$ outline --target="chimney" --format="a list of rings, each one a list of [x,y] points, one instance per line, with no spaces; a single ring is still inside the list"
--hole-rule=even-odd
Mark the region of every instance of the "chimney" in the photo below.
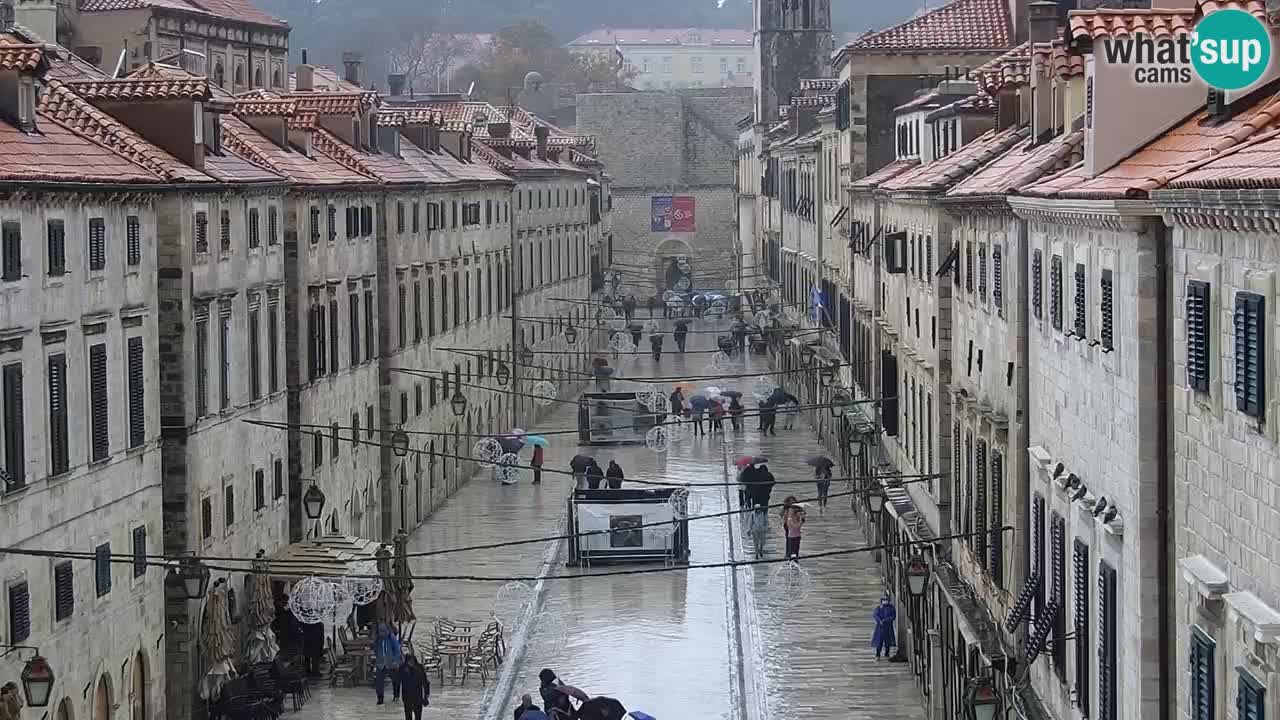
[[[32,133],[36,128],[36,119],[37,97],[36,89],[37,79],[35,72],[0,72],[0,115],[8,119],[21,130]],[[45,61],[41,61],[42,67]]]
[[[350,51],[342,52],[342,60],[344,68],[344,80],[347,82],[357,86],[361,86],[361,71],[363,63],[363,54],[358,52]]]
[[[1019,98],[1016,91],[1004,90],[997,95],[996,100],[997,107],[996,114],[996,131],[1002,131],[1019,124]]]
[[[16,0],[13,7],[15,24],[21,26],[35,34],[41,40],[47,43],[57,43],[57,8],[54,0]]]
[[[460,153],[459,158],[466,162],[471,162],[471,153],[472,131],[465,131],[459,134],[461,138],[460,145]]]
[[[1050,42],[1057,37],[1057,30],[1060,19],[1058,3],[1047,0],[1038,0],[1027,5],[1028,29],[1028,39],[1033,43],[1043,43]]]
[[[301,92],[309,92],[314,90],[314,67],[305,62],[306,50],[303,51],[304,62],[298,66],[295,71],[295,90]]]
[[[548,141],[550,130],[544,126],[537,126],[535,129],[535,135],[537,143],[537,155],[539,160],[548,160]]]
[[[391,97],[398,97],[402,95],[407,79],[407,75],[403,73],[392,73],[387,75],[388,92]]]

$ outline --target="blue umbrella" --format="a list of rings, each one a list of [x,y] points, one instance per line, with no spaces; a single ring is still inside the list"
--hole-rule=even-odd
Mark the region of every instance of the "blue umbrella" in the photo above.
[[[549,441],[545,438],[541,436],[530,436],[525,438],[525,440],[528,444],[544,448],[549,447]]]
[[[706,409],[710,404],[708,399],[706,396],[699,394],[695,394],[688,399],[688,402],[691,408],[696,409]]]
[[[656,718],[646,713],[638,711],[632,711],[628,714],[635,720],[656,720]]]

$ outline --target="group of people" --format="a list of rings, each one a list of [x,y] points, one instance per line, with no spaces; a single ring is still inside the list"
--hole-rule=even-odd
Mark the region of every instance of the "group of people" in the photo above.
[[[748,465],[740,470],[738,477],[740,507],[751,509],[749,530],[756,559],[764,558],[766,554],[765,548],[769,531],[768,513],[771,497],[776,480],[765,461]],[[802,527],[806,518],[804,509],[795,496],[788,496],[784,501],[780,517],[783,528],[786,548],[785,558],[798,562]]]
[[[693,435],[707,435],[704,419],[708,422],[711,433],[724,433],[723,422],[726,416],[730,419],[732,429],[736,432],[742,431],[742,419],[745,409],[737,395],[729,397],[727,403],[719,398],[713,398],[707,401],[706,405],[689,403],[684,396],[682,389],[677,388],[669,395],[670,417],[675,421],[686,420],[692,422]]]
[[[393,694],[392,701],[402,700],[405,720],[421,720],[423,708],[430,704],[430,683],[426,671],[411,650],[406,653],[396,632],[385,623],[379,623],[373,648],[375,670],[374,687],[378,705],[385,704],[385,686],[390,678]]]
[[[573,474],[576,488],[601,489],[602,482],[607,489],[621,489],[625,478],[624,470],[616,461],[611,459],[607,469],[602,469],[593,457],[578,455],[570,461],[570,468]]]

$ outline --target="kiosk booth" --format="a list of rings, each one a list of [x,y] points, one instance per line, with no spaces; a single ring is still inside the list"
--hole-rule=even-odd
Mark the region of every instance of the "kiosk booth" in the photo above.
[[[659,420],[653,411],[639,402],[635,392],[587,392],[580,396],[577,421],[580,444],[598,446],[642,444],[646,434]]]
[[[626,562],[650,562],[687,563],[689,559],[688,520],[674,518],[668,501],[676,488],[651,489],[577,489],[568,501],[568,526],[573,534],[569,544],[568,565],[588,566],[595,563]]]

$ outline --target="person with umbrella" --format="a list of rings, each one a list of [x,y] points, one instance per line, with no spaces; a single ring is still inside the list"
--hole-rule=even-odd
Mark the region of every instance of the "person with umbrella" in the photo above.
[[[609,489],[620,489],[625,478],[623,470],[616,460],[611,459],[606,474],[607,482],[606,484]]]
[[[683,414],[685,401],[682,389],[677,385],[669,397],[670,411],[671,415],[675,417],[677,423]]]
[[[783,392],[783,404],[791,406],[790,409],[784,410],[786,417],[784,429],[791,431],[794,427],[795,418],[799,411],[800,401],[797,397],[789,393]]]
[[[781,517],[786,541],[786,558],[794,561],[799,559],[802,527],[805,521],[805,511],[794,496],[788,496],[784,501]]]
[[[541,484],[541,476],[544,459],[544,449],[542,444],[534,444],[533,452],[530,464],[533,470],[533,484]]]
[[[575,489],[580,489],[585,487],[585,477],[590,465],[594,461],[591,456],[579,454],[574,456],[569,463],[573,476]]]
[[[713,434],[723,434],[723,426],[722,424],[725,413],[721,400],[717,397],[712,399],[710,403],[709,413],[711,418],[711,427]]]
[[[818,501],[820,514],[824,514],[828,501],[828,497],[832,476],[833,461],[824,456],[816,456],[805,462],[814,467],[818,494]]]
[[[759,404],[760,426],[760,431],[762,435],[769,435],[776,436],[776,432],[775,428],[776,422],[776,406],[771,402],[767,400]]]
[[[767,458],[760,456],[752,457],[754,466],[752,476],[749,482],[750,492],[750,499],[755,505],[769,506],[772,492],[777,481],[767,466]]]
[[[677,320],[674,325],[673,334],[677,346],[680,353],[684,353],[686,348],[686,342],[688,331],[688,322],[684,320]]]
[[[386,622],[380,622],[377,627],[377,633],[374,645],[375,667],[375,674],[374,685],[378,705],[384,704],[385,683],[389,676],[391,680],[393,692],[393,701],[400,699],[401,687],[398,671],[403,659],[403,650],[399,639],[392,628]]]
[[[651,345],[652,355],[655,362],[661,361],[660,360],[663,348],[664,337],[659,333],[651,334],[649,339]]]
[[[406,720],[421,720],[423,708],[429,705],[430,683],[425,670],[412,652],[405,656],[404,662],[396,672]]]
[[[750,497],[750,487],[748,483],[754,473],[754,469],[752,465],[752,458],[748,456],[742,456],[736,460],[734,464],[738,468],[737,480],[739,484],[739,506],[745,510],[751,506]]]
[[[694,435],[705,435],[703,424],[703,417],[708,404],[706,398],[701,395],[695,395],[690,398],[690,415],[693,422]]]
[[[604,476],[604,472],[595,460],[592,458],[586,472],[586,477],[587,487],[594,490],[599,489]]]
[[[881,658],[882,652],[887,658],[890,652],[890,648],[896,646],[895,634],[896,610],[887,592],[882,597],[879,605],[873,613],[873,619],[875,623],[872,640],[872,644],[875,648],[877,661]]]
[[[737,391],[724,391],[723,395],[729,398],[728,411],[730,416],[732,429],[737,433],[742,431],[742,419],[745,409],[741,402],[741,393]]]

